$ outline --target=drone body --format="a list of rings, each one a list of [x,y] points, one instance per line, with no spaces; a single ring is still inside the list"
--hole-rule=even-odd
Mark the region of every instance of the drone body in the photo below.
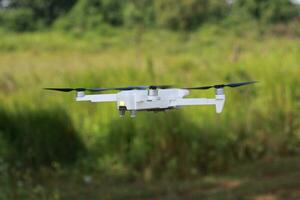
[[[250,82],[236,83],[217,85],[200,87],[180,88],[176,88],[169,86],[136,86],[117,88],[45,88],[48,90],[54,90],[64,92],[69,92],[75,90],[77,93],[76,97],[76,101],[105,102],[115,102],[121,116],[125,115],[126,111],[130,111],[131,117],[136,117],[136,112],[141,111],[153,111],[155,112],[178,108],[184,106],[207,105],[215,105],[217,114],[222,112],[225,101],[224,87],[237,87],[254,83],[256,82],[252,81]],[[215,88],[215,98],[184,98],[189,94],[189,90],[209,89],[211,88]],[[85,94],[85,91],[98,92],[109,91],[111,90],[119,90],[120,92],[113,94]]]
[[[77,92],[76,101],[104,102],[116,102],[117,108],[120,112],[120,116],[124,116],[126,111],[130,111],[132,117],[134,117],[137,111],[163,111],[189,105],[216,105],[216,110],[218,114],[222,111],[225,100],[225,96],[222,89],[217,89],[216,99],[198,98],[183,98],[189,94],[189,90],[185,89],[150,89],[148,90],[134,90],[122,91],[115,94],[105,94],[89,95],[85,95],[84,92]]]

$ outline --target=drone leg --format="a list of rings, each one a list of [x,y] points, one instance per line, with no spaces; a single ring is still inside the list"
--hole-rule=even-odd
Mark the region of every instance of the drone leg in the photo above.
[[[137,111],[134,110],[130,111],[130,114],[131,118],[135,118],[136,116],[136,112]]]
[[[225,101],[224,89],[222,88],[218,88],[220,89],[216,89],[216,99],[215,97],[216,102],[215,103],[216,107],[216,111],[217,113],[221,113],[223,109]]]
[[[119,113],[120,117],[124,117],[125,115],[126,110],[119,110]]]

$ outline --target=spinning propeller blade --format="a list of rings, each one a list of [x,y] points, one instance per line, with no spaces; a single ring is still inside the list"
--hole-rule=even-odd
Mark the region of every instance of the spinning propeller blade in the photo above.
[[[84,91],[96,92],[109,91],[117,90],[118,91],[137,90],[141,90],[154,89],[152,90],[159,89],[177,88],[170,85],[153,85],[149,86],[132,86],[124,87],[104,88],[43,88],[46,90],[50,90],[62,92],[68,92],[75,91],[79,92]],[[220,88],[229,87],[238,87],[242,86],[256,83],[256,81],[251,81],[247,82],[233,83],[217,85],[206,86],[192,87],[186,87],[181,89],[196,90],[204,90],[212,88],[216,88],[216,89]]]
[[[50,90],[62,92],[66,92],[77,91],[84,91],[87,89],[83,88],[43,88],[46,90]]]
[[[214,85],[208,86],[192,87],[183,88],[183,89],[194,90],[204,90],[212,88],[216,88],[216,89],[220,88],[229,87],[238,87],[242,86],[256,83],[258,81],[248,81],[248,82],[232,83],[226,84]]]
[[[173,86],[169,85],[152,85],[147,87],[149,88],[147,89],[164,89],[173,88]]]
[[[136,89],[139,90],[143,89],[147,89],[149,87],[143,86],[132,86],[128,87],[112,88],[43,88],[46,90],[50,90],[62,92],[68,92],[75,91],[79,92],[82,91],[99,92],[105,91],[118,90],[123,91],[128,90],[132,90]]]
[[[165,89],[170,88],[173,86],[165,85],[152,85],[150,86],[132,86],[124,87],[106,88],[43,88],[46,90],[51,90],[55,91],[64,92],[79,91],[77,92],[84,91],[96,92],[109,91],[116,90],[120,91],[133,90],[138,90],[155,89]]]

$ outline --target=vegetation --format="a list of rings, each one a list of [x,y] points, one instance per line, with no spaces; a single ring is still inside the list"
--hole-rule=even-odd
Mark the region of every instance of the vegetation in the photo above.
[[[79,161],[89,168],[102,170],[106,173],[124,175],[149,180],[159,178],[186,178],[199,174],[224,170],[233,166],[237,163],[259,159],[268,156],[274,157],[286,155],[293,155],[299,152],[299,105],[297,100],[299,96],[298,61],[299,56],[298,40],[269,35],[268,37],[257,35],[255,31],[239,36],[232,32],[213,26],[208,26],[200,31],[183,35],[159,30],[145,32],[138,42],[135,31],[109,29],[110,33],[96,38],[94,31],[83,35],[62,34],[58,32],[25,34],[19,35],[2,33],[1,48],[1,102],[4,110],[2,130],[4,144],[12,144],[16,146],[28,157],[26,148],[30,143],[39,145],[41,141],[50,143],[48,148],[53,147],[53,157],[49,157],[49,150],[42,150],[47,145],[43,143],[34,150],[42,160],[36,164],[43,165],[44,157],[63,164],[53,144],[60,143],[65,147],[69,143],[84,149],[76,144],[78,134],[89,155]],[[228,96],[224,113],[220,116],[216,116],[213,107],[188,108],[168,113],[139,113],[136,119],[120,119],[112,104],[74,103],[71,95],[60,94],[42,91],[42,87],[57,86],[109,86],[151,84],[155,83],[183,85],[200,85],[218,82],[242,81],[244,80],[260,80],[257,86],[244,88],[240,90],[228,90]],[[213,91],[192,93],[192,95],[213,96]],[[61,154],[66,160],[73,159],[77,153],[74,149],[74,155],[67,153]],[[17,136],[24,142],[11,142],[7,134],[14,134],[13,141],[18,141]],[[46,110],[45,117],[33,113],[40,113],[42,109]],[[63,113],[50,111],[58,107],[62,109]],[[45,140],[45,135],[54,135],[51,140]],[[73,143],[62,137],[73,137]],[[21,153],[20,162],[24,161]],[[29,132],[24,139],[22,135]],[[3,151],[4,158],[8,152]],[[57,138],[54,134],[62,136]]]
[[[89,190],[98,189],[107,199],[150,198],[174,199],[184,197],[190,198],[233,199],[254,198],[274,192],[275,199],[299,198],[299,170],[298,155],[300,151],[300,92],[299,88],[300,28],[297,17],[299,8],[288,1],[254,0],[235,1],[231,4],[226,1],[138,0],[46,1],[11,0],[8,7],[0,9],[0,172],[0,199],[57,199],[89,197],[99,199],[99,193]],[[41,90],[45,87],[96,87],[156,84],[172,84],[180,86],[206,85],[211,83],[243,81],[258,80],[259,84],[241,89],[227,90],[225,110],[221,115],[216,115],[213,107],[188,107],[166,113],[138,113],[137,118],[120,118],[114,104],[93,104],[86,102],[76,103],[72,94],[62,94]],[[190,96],[214,96],[214,91],[193,91]],[[241,163],[245,166],[252,163],[250,167],[238,167],[237,171],[233,172]]]
[[[118,27],[123,26],[134,26],[159,27],[177,30],[192,30],[196,29],[205,22],[211,22],[218,23],[227,20],[234,22],[236,18],[240,21],[246,21],[253,20],[265,24],[272,24],[280,22],[285,22],[293,20],[300,12],[299,6],[297,6],[290,1],[275,0],[267,0],[263,1],[255,0],[237,0],[233,1],[221,0],[191,0],[187,1],[183,0],[125,0],[121,1],[115,0],[92,0],[88,1],[82,0],[61,1],[55,0],[10,0],[8,6],[4,9],[0,10],[0,20],[7,29],[17,31],[25,31],[49,27],[54,23],[56,27],[69,30],[84,31],[98,28],[104,25],[109,25]]]
[[[57,167],[55,172],[46,169],[33,173],[28,172],[15,174],[16,173],[7,174],[5,166],[1,162],[1,175],[0,179],[1,183],[0,194],[0,199],[99,199],[112,200],[135,199],[200,199],[223,200],[240,199],[244,200],[269,199],[276,199],[280,200],[291,199],[299,199],[300,195],[299,191],[300,179],[299,171],[300,167],[299,158],[286,158],[282,159],[267,159],[262,161],[240,166],[229,172],[204,176],[199,179],[194,179],[187,181],[171,181],[173,182],[159,181],[152,183],[137,182],[120,179],[112,179],[109,177],[103,177],[97,173],[82,173],[82,171],[72,170],[65,170]]]
[[[53,110],[47,111],[39,110],[31,112],[23,110],[15,113],[7,113],[1,109],[0,118],[3,123],[0,126],[1,131],[2,157],[3,159],[13,166],[20,165],[24,167],[34,168],[42,166],[51,166],[54,161],[61,163],[68,163],[76,161],[79,152],[83,150],[83,145],[72,125],[67,114],[58,110]]]

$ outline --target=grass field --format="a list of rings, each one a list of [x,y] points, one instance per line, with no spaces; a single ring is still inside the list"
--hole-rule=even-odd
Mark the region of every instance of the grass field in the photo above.
[[[67,171],[49,171],[45,169],[35,173],[25,173],[19,175],[18,180],[11,179],[7,184],[3,184],[3,180],[7,180],[3,173],[1,179],[2,185],[0,199],[103,199],[107,200],[114,199],[203,199],[210,199],[214,200],[221,199],[240,199],[263,200],[283,200],[290,199],[295,200],[300,198],[300,168],[299,157],[293,158],[271,159],[267,159],[257,162],[245,164],[235,168],[228,172],[194,178],[188,181],[158,181],[151,183],[121,179],[117,180],[109,177],[103,177],[100,173],[86,174],[75,170]]]
[[[300,151],[300,100],[300,41],[298,37],[278,36],[268,33],[261,35],[251,27],[244,26],[244,30],[228,30],[214,26],[206,26],[192,33],[177,33],[161,30],[119,30],[112,29],[82,34],[66,33],[55,31],[17,34],[0,31],[0,122],[1,144],[0,153],[5,165],[6,159],[19,166],[62,166],[62,174],[45,171],[35,177],[29,174],[29,190],[12,191],[19,183],[13,180],[6,194],[28,196],[28,191],[37,192],[28,198],[48,199],[66,199],[87,196],[98,200],[102,194],[107,199],[179,199],[183,198],[196,199],[202,197],[206,199],[299,199],[300,183],[298,156]],[[101,87],[156,84],[174,84],[180,86],[194,86],[215,83],[243,81],[259,80],[257,85],[234,90],[226,90],[226,103],[223,115],[216,115],[213,107],[190,107],[168,113],[138,113],[137,119],[119,119],[118,113],[113,104],[74,103],[74,94],[63,94],[41,90],[45,87]],[[191,96],[214,96],[214,91],[192,92]],[[249,168],[234,170],[237,164],[255,162]],[[91,184],[82,182],[85,173],[93,176]],[[2,186],[9,186],[9,177],[7,183],[4,175]],[[11,177],[19,177],[18,172],[13,170]],[[111,184],[106,184],[105,176],[111,179]],[[65,168],[65,161],[73,163]],[[262,161],[267,158],[271,163]],[[98,179],[96,173],[102,173]],[[182,182],[174,180],[191,180]],[[291,159],[280,159],[287,156]],[[90,178],[86,177],[88,183]]]

